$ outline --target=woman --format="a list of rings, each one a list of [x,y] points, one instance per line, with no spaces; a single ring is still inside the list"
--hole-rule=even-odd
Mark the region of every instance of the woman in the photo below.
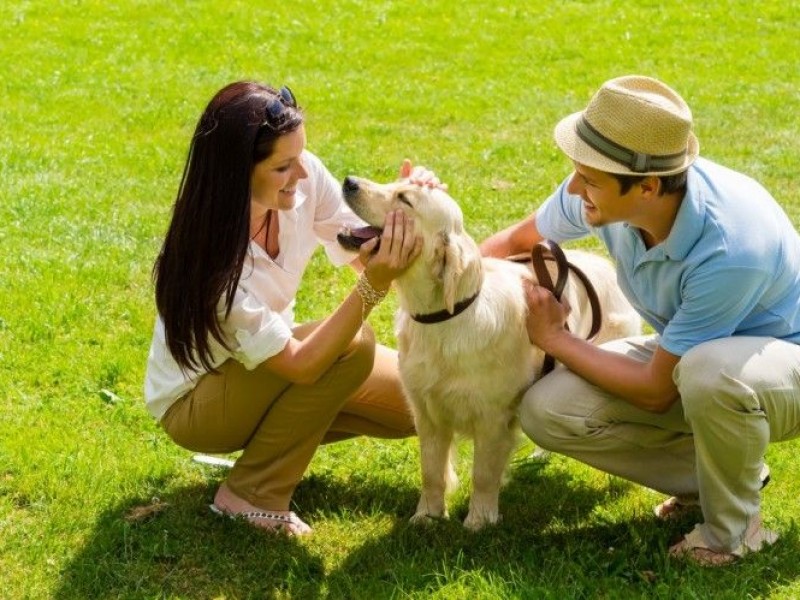
[[[336,244],[336,233],[344,227],[363,225],[342,202],[339,185],[316,157],[305,150],[304,120],[291,92],[251,82],[235,82],[218,91],[202,115],[193,137],[169,228],[154,270],[158,317],[148,360],[145,393],[148,409],[177,444],[194,451],[221,453],[243,450],[210,506],[214,512],[243,518],[256,526],[293,535],[309,533],[311,528],[288,509],[292,495],[319,444],[359,435],[395,438],[413,435],[413,422],[398,381],[396,352],[375,343],[374,334],[362,321],[421,250],[412,222],[400,212],[389,215],[376,253],[377,238],[365,244],[358,258],[364,267],[356,287],[330,316],[318,322],[294,326],[293,307],[301,276],[316,246],[322,242],[330,259],[338,264],[355,259]],[[432,174],[416,168],[415,175],[432,182]],[[406,160],[401,175],[410,175],[411,167]]]

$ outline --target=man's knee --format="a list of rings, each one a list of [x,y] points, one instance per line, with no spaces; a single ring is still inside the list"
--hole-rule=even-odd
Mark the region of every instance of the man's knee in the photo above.
[[[545,410],[546,404],[541,395],[537,393],[536,383],[523,395],[519,408],[519,420],[521,428],[526,435],[534,441],[540,437],[539,432],[541,426],[548,417]]]
[[[521,401],[519,409],[519,420],[521,429],[533,442],[543,448],[551,450],[558,450],[559,441],[571,437],[565,429],[564,419],[561,413],[560,407],[562,400],[574,397],[574,386],[570,384],[578,377],[570,372],[559,370],[538,381],[526,391]]]

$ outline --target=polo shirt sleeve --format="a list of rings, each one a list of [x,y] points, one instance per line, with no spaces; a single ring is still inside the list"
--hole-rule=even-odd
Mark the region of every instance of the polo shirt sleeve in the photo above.
[[[536,211],[536,227],[543,237],[560,243],[585,237],[592,232],[592,228],[584,222],[582,203],[580,197],[567,193],[567,187],[570,178],[568,177],[559,186],[556,190]]]
[[[666,325],[660,339],[660,345],[674,355],[681,356],[700,343],[733,335],[741,323],[756,307],[772,276],[767,270],[755,267],[729,266],[716,265],[712,261],[706,265],[693,271],[681,285],[681,303],[673,318]]]
[[[269,358],[279,353],[285,347],[292,335],[292,331],[280,314],[272,310],[241,285],[237,291],[231,311],[223,325],[226,334],[233,345],[231,355],[248,370],[252,370]]]
[[[317,157],[307,152],[306,163],[309,174],[313,173],[314,182],[315,213],[313,226],[316,237],[323,246],[328,257],[334,265],[340,266],[351,262],[357,257],[356,253],[344,249],[337,241],[337,235],[344,227],[362,227],[367,224],[354,214],[344,201],[341,190],[341,186]]]

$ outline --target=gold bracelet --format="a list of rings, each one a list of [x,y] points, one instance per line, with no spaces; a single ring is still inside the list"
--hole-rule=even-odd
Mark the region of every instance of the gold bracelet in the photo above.
[[[357,281],[356,289],[362,301],[362,321],[365,321],[368,310],[378,305],[386,296],[389,291],[379,291],[372,287],[365,273],[362,272]]]

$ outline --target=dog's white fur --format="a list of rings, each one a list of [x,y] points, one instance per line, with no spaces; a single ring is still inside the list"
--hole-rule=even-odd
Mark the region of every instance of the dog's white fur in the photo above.
[[[481,257],[475,241],[464,231],[462,211],[445,190],[409,184],[406,180],[383,185],[351,176],[344,187],[346,201],[355,213],[371,225],[381,227],[388,212],[398,208],[414,216],[415,230],[424,239],[421,255],[396,282],[400,307],[396,317],[400,377],[415,418],[421,449],[422,493],[412,522],[447,516],[444,492],[456,483],[451,457],[455,433],[464,434],[474,439],[473,488],[465,526],[474,530],[499,520],[498,497],[503,473],[516,442],[516,412],[522,392],[540,375],[544,353],[530,343],[525,327],[527,311],[522,280],[536,278],[526,266],[503,260]],[[607,260],[587,252],[567,251],[568,259],[586,273],[594,285],[602,304],[603,324],[596,343],[639,333],[642,323],[615,283],[615,271]],[[591,310],[583,285],[571,275],[562,295],[570,304],[569,330],[585,337],[591,325]],[[446,308],[452,313],[455,304],[481,290],[477,298],[463,313],[441,323],[424,324],[414,321],[409,315],[433,313]]]

